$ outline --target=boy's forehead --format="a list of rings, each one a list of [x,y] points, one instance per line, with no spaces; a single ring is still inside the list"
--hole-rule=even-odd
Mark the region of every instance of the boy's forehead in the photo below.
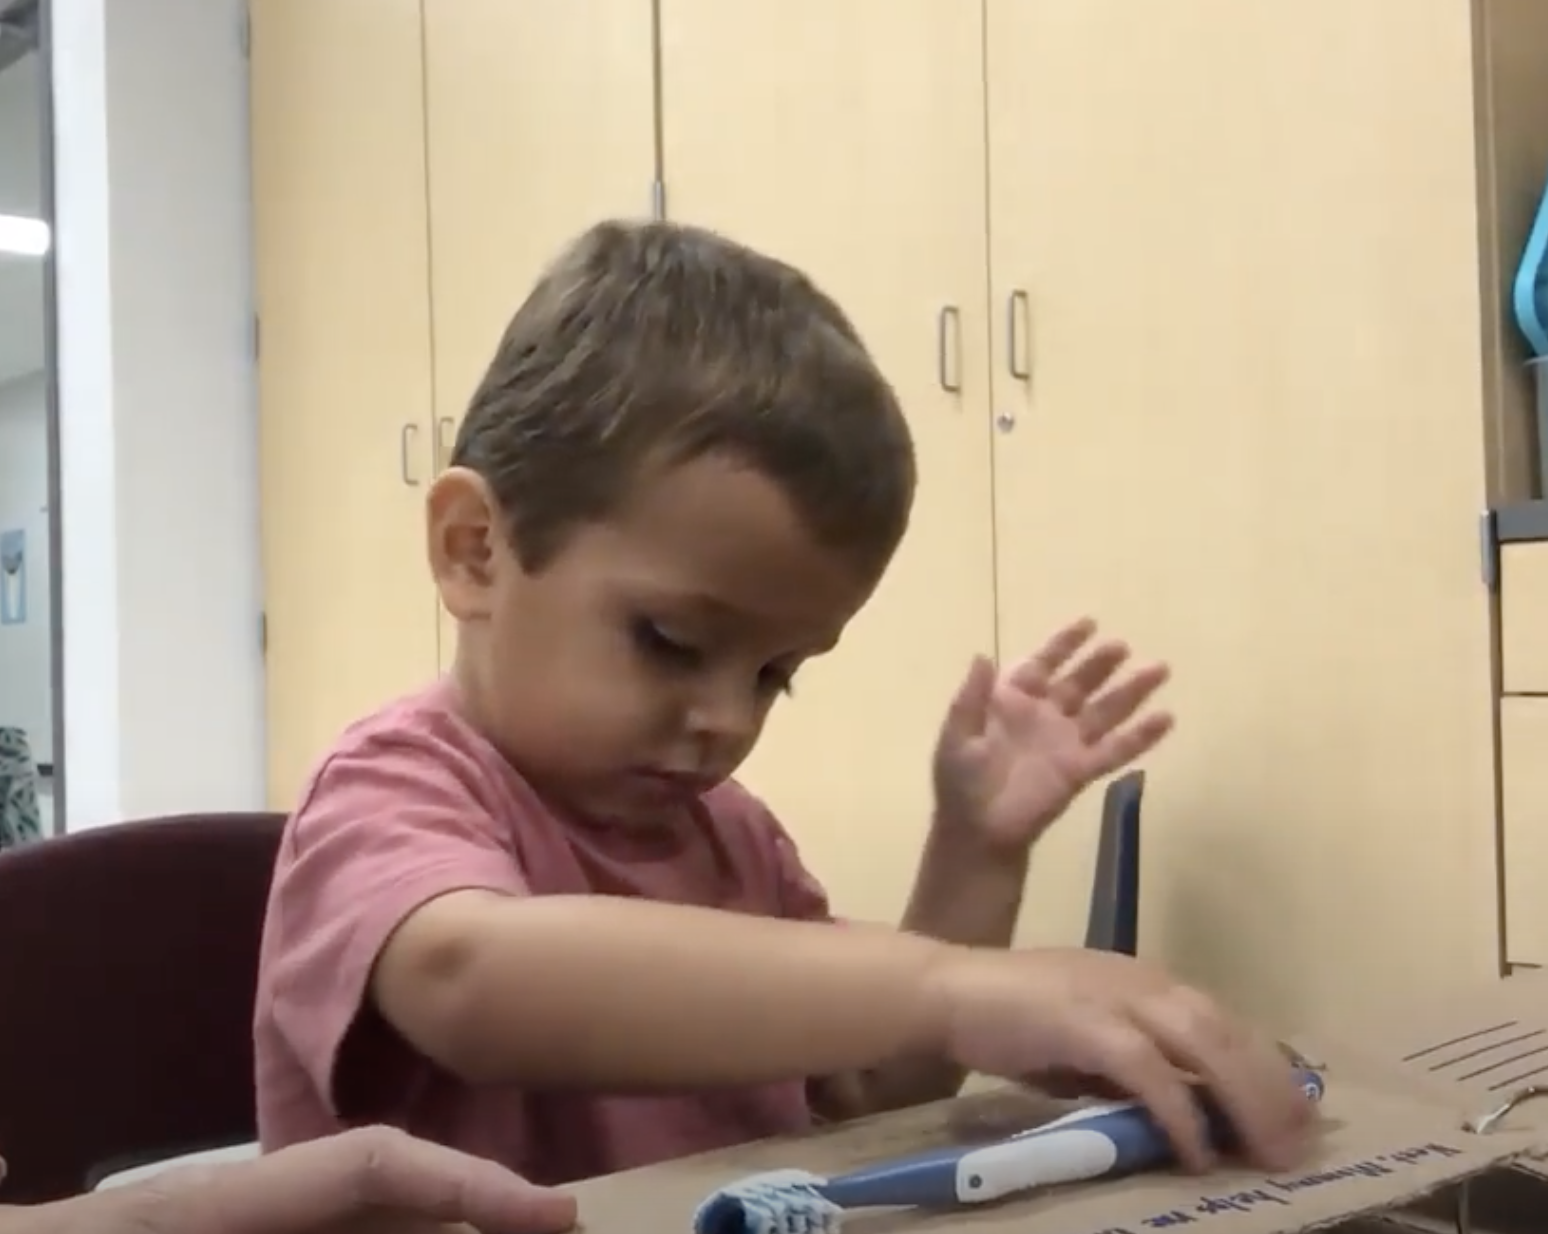
[[[643,481],[610,521],[620,571],[641,588],[681,603],[727,616],[762,617],[832,622],[841,626],[868,595],[873,584],[847,560],[817,542],[788,497],[766,475],[724,460],[704,457]]]

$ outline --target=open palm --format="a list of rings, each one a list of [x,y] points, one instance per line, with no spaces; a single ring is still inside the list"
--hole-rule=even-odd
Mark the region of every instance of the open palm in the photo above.
[[[1149,751],[1170,731],[1174,720],[1166,712],[1144,710],[1170,673],[1164,664],[1147,665],[1114,680],[1130,659],[1129,649],[1121,642],[1103,642],[1087,652],[1097,630],[1093,621],[1081,620],[1060,631],[1039,651],[1003,674],[984,659],[976,660],[949,710],[936,751],[934,772],[938,815],[956,825],[972,826],[980,838],[998,846],[1023,846],[1036,840],[1090,782],[1118,771]]]

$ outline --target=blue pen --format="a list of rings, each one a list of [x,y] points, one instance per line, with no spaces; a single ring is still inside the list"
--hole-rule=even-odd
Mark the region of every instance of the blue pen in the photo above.
[[[984,1203],[1041,1187],[1127,1175],[1171,1164],[1175,1155],[1164,1132],[1144,1107],[1132,1101],[1082,1108],[1042,1126],[989,1145],[940,1149],[908,1156],[828,1179],[803,1171],[781,1171],[755,1176],[715,1193],[701,1205],[694,1219],[695,1234],[833,1234],[847,1210],[877,1207],[943,1208]],[[1216,1148],[1232,1152],[1236,1141],[1228,1122],[1202,1089],[1198,1096]],[[1302,1069],[1297,1076],[1309,1100],[1321,1100],[1324,1082],[1318,1072]]]

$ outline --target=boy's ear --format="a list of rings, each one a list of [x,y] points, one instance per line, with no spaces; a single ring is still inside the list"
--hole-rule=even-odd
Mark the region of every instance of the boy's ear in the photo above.
[[[487,620],[492,610],[492,593],[498,554],[504,550],[505,536],[500,510],[484,478],[467,468],[451,467],[441,473],[432,484],[425,500],[429,562],[444,607],[457,621]]]

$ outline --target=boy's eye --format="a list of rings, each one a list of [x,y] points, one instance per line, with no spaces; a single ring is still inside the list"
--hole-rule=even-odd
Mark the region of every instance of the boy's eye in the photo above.
[[[648,655],[663,663],[686,668],[696,667],[703,659],[699,650],[669,636],[655,623],[647,619],[638,619],[632,625],[632,633],[637,646]]]
[[[632,637],[641,652],[658,663],[672,669],[695,670],[704,667],[707,655],[703,650],[675,638],[650,619],[640,618],[631,623]],[[795,670],[778,664],[768,664],[759,672],[758,685],[761,693],[792,693]]]

